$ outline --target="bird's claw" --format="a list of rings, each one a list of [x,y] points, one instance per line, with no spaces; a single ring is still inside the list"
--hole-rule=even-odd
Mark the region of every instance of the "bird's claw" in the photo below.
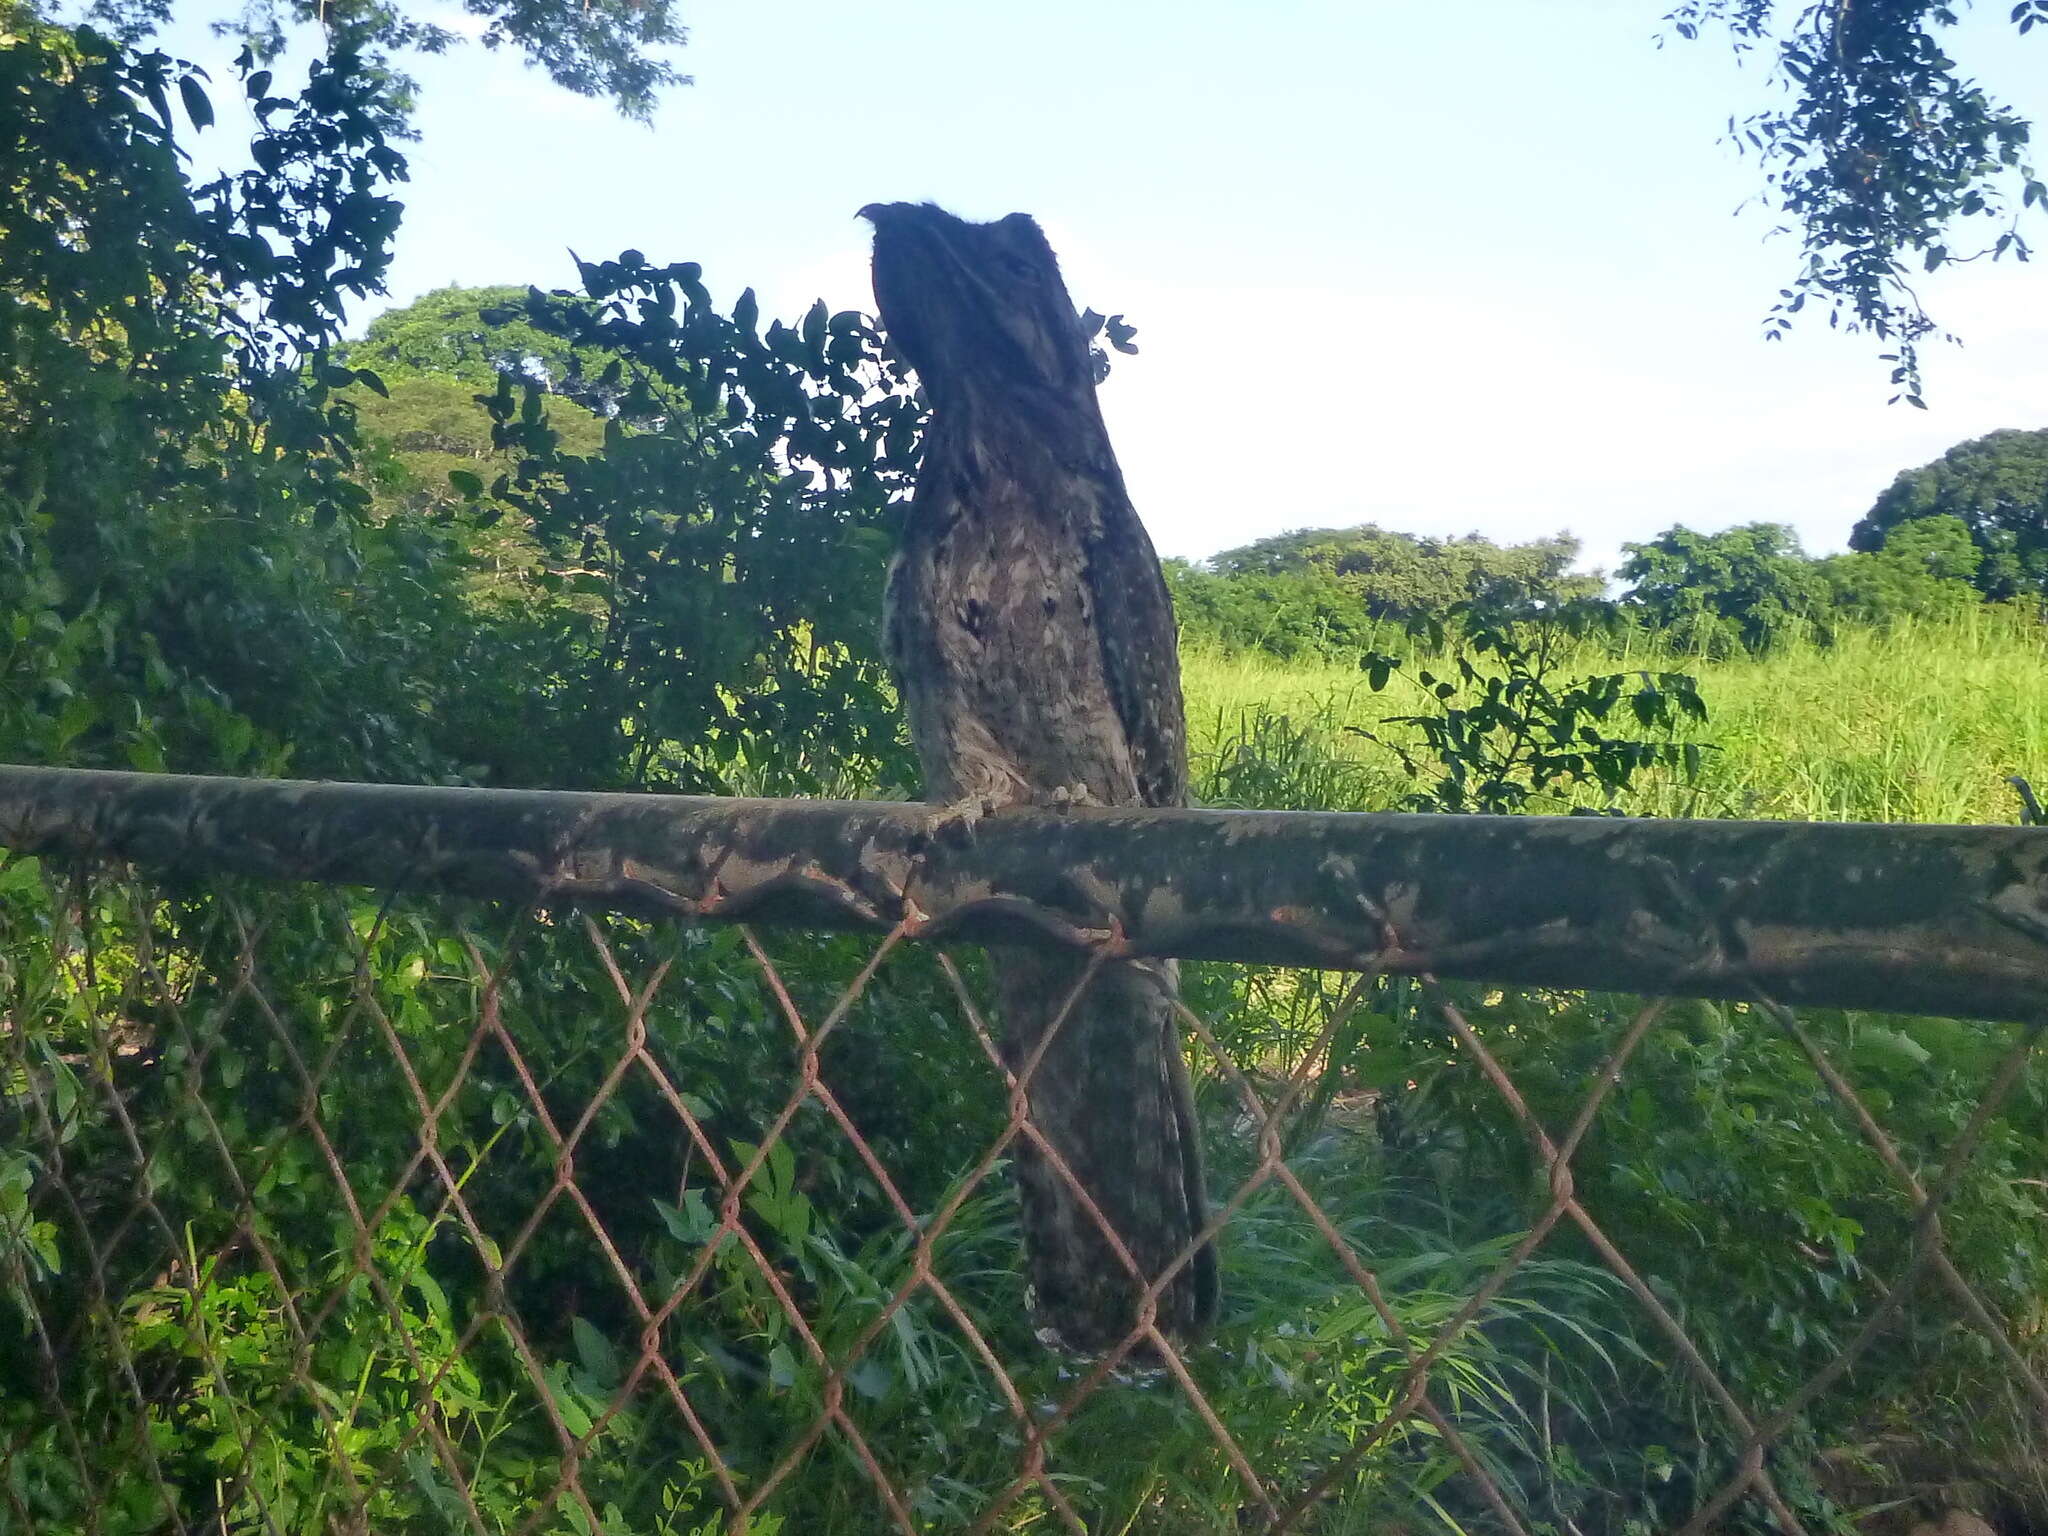
[[[928,827],[931,837],[965,847],[973,842],[975,824],[999,808],[998,801],[986,792],[968,795],[938,810]]]
[[[1037,805],[1060,812],[1099,804],[1085,783],[1078,782],[1023,796],[1007,798],[985,791],[969,794],[936,810],[927,826],[929,839],[965,846],[973,843],[975,826],[983,819],[1010,805]]]

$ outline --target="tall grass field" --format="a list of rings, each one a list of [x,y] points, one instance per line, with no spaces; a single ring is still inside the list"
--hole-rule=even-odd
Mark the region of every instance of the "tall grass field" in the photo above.
[[[2009,777],[2048,782],[2048,629],[1993,608],[1946,622],[1845,630],[1829,644],[1800,643],[1763,656],[1714,660],[1668,653],[1655,644],[1576,643],[1560,654],[1559,677],[1641,669],[1685,671],[1696,677],[1709,719],[1687,725],[1680,738],[1709,746],[1693,783],[1669,771],[1649,775],[1619,808],[1648,815],[1976,823],[2017,821],[2021,804]],[[1410,655],[1380,693],[1356,665],[1220,654],[1196,645],[1182,659],[1196,776],[1212,800],[1336,809],[1387,809],[1410,786],[1393,751],[1357,733],[1399,734],[1383,720],[1421,711],[1426,701],[1414,674],[1432,663]],[[1233,771],[1273,777],[1249,794]]]

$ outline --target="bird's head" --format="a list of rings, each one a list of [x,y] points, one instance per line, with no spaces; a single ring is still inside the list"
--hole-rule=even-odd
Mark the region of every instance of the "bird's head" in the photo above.
[[[1065,390],[1093,381],[1088,346],[1051,249],[1035,221],[1020,212],[990,223],[968,223],[931,204],[868,204],[859,213],[875,227],[873,274],[878,308],[887,336],[936,400],[960,390],[1039,385]]]

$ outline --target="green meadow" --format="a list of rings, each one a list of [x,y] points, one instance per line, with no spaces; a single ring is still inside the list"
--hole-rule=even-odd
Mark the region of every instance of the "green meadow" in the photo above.
[[[1620,806],[1631,813],[1673,816],[1984,823],[2018,821],[2021,801],[2008,778],[2048,779],[2048,629],[1989,606],[1949,619],[1841,629],[1830,643],[1791,641],[1764,655],[1715,659],[1678,655],[1649,640],[1627,647],[1581,642],[1560,653],[1555,672],[1565,678],[1619,671],[1683,671],[1695,677],[1709,717],[1677,735],[1707,747],[1694,782],[1664,769],[1647,773]],[[1400,735],[1384,720],[1421,711],[1426,701],[1415,674],[1431,661],[1410,656],[1379,693],[1357,666],[1219,652],[1196,643],[1183,655],[1183,674],[1198,781],[1212,801],[1341,809],[1386,809],[1409,786],[1393,751],[1358,732]],[[1232,793],[1256,767],[1273,781],[1256,794]]]

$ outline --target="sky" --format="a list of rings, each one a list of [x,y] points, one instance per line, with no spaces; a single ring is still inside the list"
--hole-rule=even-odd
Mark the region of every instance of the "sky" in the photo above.
[[[1047,228],[1076,301],[1132,320],[1142,353],[1118,362],[1102,402],[1134,500],[1162,554],[1195,558],[1286,529],[1373,523],[1418,534],[1519,540],[1569,530],[1596,568],[1675,523],[1708,530],[1760,519],[1791,523],[1812,552],[1841,549],[1852,523],[1898,472],[1995,427],[2048,427],[2048,262],[1978,264],[1924,285],[1923,299],[1964,344],[1927,349],[1928,412],[1893,405],[1880,345],[1812,323],[1771,344],[1759,324],[1798,256],[1758,205],[1759,169],[1719,141],[1727,121],[1772,100],[1766,75],[1716,42],[1657,44],[1662,0],[1034,0],[680,0],[692,36],[675,61],[693,77],[642,126],[561,90],[512,55],[471,47],[414,65],[424,90],[389,303],[450,283],[574,285],[570,254],[698,261],[720,302],[754,286],[768,312],[871,307],[862,204],[929,199],[971,218],[1030,212]],[[1969,15],[1952,44],[1969,71],[2048,130],[2048,28],[2019,39],[1995,2]],[[166,41],[225,80],[231,47],[188,25]],[[221,89],[222,132],[242,126]]]

